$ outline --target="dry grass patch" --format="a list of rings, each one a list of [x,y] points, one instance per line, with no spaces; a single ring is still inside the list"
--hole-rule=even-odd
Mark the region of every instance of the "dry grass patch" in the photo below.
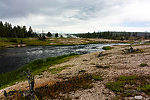
[[[84,75],[80,75],[72,77],[64,81],[56,82],[51,82],[46,85],[39,88],[37,88],[35,89],[35,93],[36,97],[40,100],[54,99],[65,100],[71,100],[72,98],[68,96],[69,93],[73,91],[74,91],[74,92],[78,90],[89,89],[93,87],[93,84],[92,83],[96,81],[101,81],[102,79],[101,75],[97,74],[82,74]],[[28,97],[24,97],[22,94],[27,91],[15,91],[15,93],[7,98],[9,99],[26,100],[28,99]]]
[[[49,99],[53,99],[68,100],[72,98],[69,97],[61,94],[66,94],[72,91],[74,91],[84,89],[92,88],[94,86],[91,83],[93,82],[92,77],[92,75],[87,74],[83,74],[85,75],[77,76],[73,77],[65,81],[53,83],[49,85],[48,85],[38,88],[35,89],[35,93],[38,99],[41,100]],[[18,94],[13,98],[16,98],[20,100],[25,100],[26,98],[22,96],[18,96]]]
[[[55,68],[52,68],[48,70],[53,74],[56,74],[61,72],[63,70],[69,67],[73,67],[73,65],[66,65],[64,66],[59,67]]]

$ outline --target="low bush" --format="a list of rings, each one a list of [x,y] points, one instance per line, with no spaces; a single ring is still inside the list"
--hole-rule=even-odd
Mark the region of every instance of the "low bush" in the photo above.
[[[144,67],[149,65],[145,63],[141,63],[140,66],[140,67]]]
[[[110,46],[109,46],[105,46],[101,49],[106,50],[110,50],[114,48]]]

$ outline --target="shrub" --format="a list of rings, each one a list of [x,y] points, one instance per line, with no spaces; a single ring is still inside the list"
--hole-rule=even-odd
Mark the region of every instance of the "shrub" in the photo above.
[[[149,65],[145,63],[141,63],[140,66],[140,67],[144,67]]]
[[[106,50],[110,50],[114,48],[110,46],[109,46],[105,46],[101,49]]]
[[[13,38],[12,38],[8,40],[10,41],[8,42],[11,42],[18,43],[17,39]]]

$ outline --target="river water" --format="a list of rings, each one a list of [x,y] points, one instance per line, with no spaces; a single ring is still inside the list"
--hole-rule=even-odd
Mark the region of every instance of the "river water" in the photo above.
[[[119,45],[123,45],[121,44],[90,44],[86,45],[82,45],[68,46],[33,46],[18,48],[10,48],[0,49],[0,74],[7,72],[12,71],[27,64],[32,61],[37,59],[51,57],[60,56],[66,54],[74,53],[83,54],[89,53],[97,51],[103,51],[102,48],[104,46]]]

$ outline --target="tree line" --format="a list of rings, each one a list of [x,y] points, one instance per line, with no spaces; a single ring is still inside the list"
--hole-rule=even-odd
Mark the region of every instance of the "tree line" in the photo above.
[[[38,35],[34,32],[33,31],[31,27],[31,25],[28,30],[27,30],[26,26],[22,26],[16,25],[18,26],[13,26],[9,23],[8,22],[2,23],[4,22],[0,21],[0,37],[10,37],[19,38],[34,37]]]
[[[127,40],[131,38],[132,37],[137,38],[137,39],[142,37],[146,38],[150,38],[150,34],[148,33],[133,32],[114,32],[109,31],[105,32],[94,32],[92,33],[88,32],[88,33],[74,34],[75,35],[78,37],[87,38],[99,38],[110,39],[123,40]]]

